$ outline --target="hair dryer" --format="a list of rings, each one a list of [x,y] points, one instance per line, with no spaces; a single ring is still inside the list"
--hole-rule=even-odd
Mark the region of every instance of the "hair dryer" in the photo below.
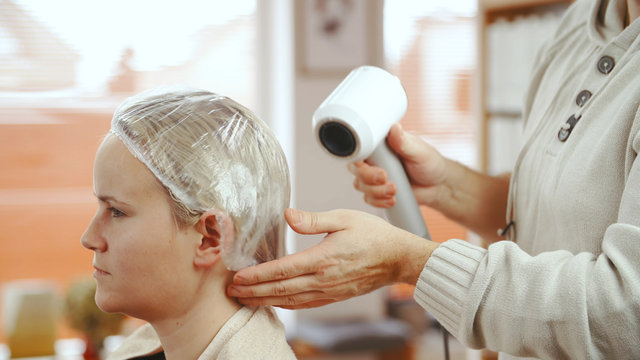
[[[386,170],[389,178],[397,187],[396,203],[393,207],[386,209],[387,218],[391,224],[425,238],[431,239],[402,164],[398,157],[387,145],[386,138],[391,126],[403,117],[407,108],[407,99],[406,94],[398,78],[380,68],[372,66],[363,66],[354,69],[322,103],[313,115],[313,127],[316,138],[324,149],[334,156],[352,162],[368,159],[369,162]]]

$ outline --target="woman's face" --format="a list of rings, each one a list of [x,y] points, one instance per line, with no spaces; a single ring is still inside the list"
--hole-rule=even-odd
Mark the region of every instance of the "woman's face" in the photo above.
[[[192,227],[178,228],[171,213],[170,197],[147,167],[135,158],[116,136],[109,135],[97,151],[94,168],[94,192],[99,201],[98,210],[82,237],[82,245],[94,252],[94,276],[97,282],[96,302],[101,309],[107,312],[120,312],[149,321],[174,311],[181,311],[189,302],[189,292],[195,289],[196,283],[192,276],[194,252],[202,236]]]

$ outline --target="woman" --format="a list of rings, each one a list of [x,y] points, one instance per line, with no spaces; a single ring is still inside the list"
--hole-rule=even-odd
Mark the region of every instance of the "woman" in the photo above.
[[[126,100],[115,112],[110,131],[97,151],[94,168],[94,192],[99,201],[99,209],[82,237],[82,245],[94,252],[94,275],[97,282],[96,303],[105,312],[120,312],[149,322],[130,336],[109,358],[114,359],[146,358],[155,359],[237,359],[258,358],[291,359],[295,358],[285,339],[283,327],[270,307],[243,307],[225,295],[225,289],[236,270],[275,258],[283,253],[285,228],[282,213],[289,201],[289,175],[286,160],[277,140],[265,124],[247,109],[231,99],[201,90],[164,88],[146,92]]]

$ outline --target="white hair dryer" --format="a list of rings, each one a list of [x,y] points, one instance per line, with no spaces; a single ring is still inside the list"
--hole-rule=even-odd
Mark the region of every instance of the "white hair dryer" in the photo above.
[[[396,204],[392,207],[385,210],[390,223],[424,238],[431,239],[428,231],[402,164],[398,157],[387,145],[386,137],[392,125],[403,117],[407,108],[407,99],[406,94],[398,78],[380,68],[372,66],[362,66],[353,70],[324,101],[313,114],[313,127],[316,138],[324,149],[334,156],[352,162],[368,159],[369,162],[386,170],[389,178],[397,187]]]

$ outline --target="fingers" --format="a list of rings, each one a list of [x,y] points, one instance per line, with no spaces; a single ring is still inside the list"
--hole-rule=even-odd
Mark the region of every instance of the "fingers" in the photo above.
[[[227,290],[227,294],[231,297],[236,297],[237,301],[243,305],[260,306],[277,306],[289,309],[298,309],[316,307],[347,299],[354,296],[353,292],[345,291],[341,291],[342,287],[337,285],[338,289],[331,287],[324,290],[314,289],[320,287],[319,284],[304,286],[310,279],[303,279],[295,285],[293,281],[299,279],[290,279],[283,282],[278,282],[256,285],[249,287],[238,285],[231,285]]]
[[[365,195],[364,198],[365,202],[375,207],[382,208],[389,208],[394,206],[396,202],[396,198],[394,197],[388,198],[384,197],[382,198],[378,198],[367,195]]]
[[[385,171],[379,167],[373,166],[363,162],[356,162],[348,165],[349,170],[355,177],[353,185],[355,189],[363,193],[366,202],[373,206],[385,208],[392,207],[395,203],[395,195],[397,191],[396,185],[387,181],[387,175]]]
[[[390,182],[386,184],[382,185],[376,185],[372,186],[363,183],[357,179],[355,179],[353,185],[355,189],[360,191],[370,198],[375,199],[390,199],[394,197],[397,192],[397,188],[395,184]]]
[[[279,307],[286,309],[292,310],[303,309],[318,307],[326,305],[332,303],[336,302],[336,300],[322,300],[318,301],[313,301],[306,303],[296,305],[292,306],[288,306],[280,305]]]
[[[263,282],[286,279],[297,276],[315,272],[316,266],[312,259],[308,253],[310,249],[303,252],[290,255],[274,260],[239,270],[233,277],[234,284],[246,285],[250,285]]]
[[[320,287],[314,276],[301,276],[296,278],[288,279],[284,281],[277,281],[249,286],[231,284],[227,290],[228,297],[236,297],[238,302],[244,305],[257,306],[277,306],[289,309],[299,309],[316,307],[339,301],[335,294],[331,295],[324,291],[320,290],[313,290]]]
[[[384,169],[379,167],[373,166],[361,161],[358,162],[350,163],[347,166],[348,170],[358,179],[365,184],[370,185],[384,185],[387,181],[387,175]]]
[[[302,275],[297,277],[286,279],[256,284],[249,286],[238,284],[231,284],[227,289],[227,294],[232,297],[247,298],[276,296],[276,297],[292,295],[309,291],[319,291],[320,287],[314,275]]]
[[[399,123],[395,123],[391,128],[387,137],[387,141],[390,146],[404,161],[415,162],[420,162],[425,160],[425,149],[426,143],[418,137],[410,133],[404,131]]]
[[[244,305],[253,306],[276,306],[288,309],[300,309],[316,307],[339,301],[335,299],[323,298],[324,294],[320,292],[308,292],[289,296],[277,297],[245,298],[238,298],[238,302]]]
[[[315,234],[330,233],[344,229],[344,222],[341,216],[337,215],[338,211],[332,211],[320,213],[307,212],[290,208],[285,210],[285,218],[293,230],[301,234]]]

